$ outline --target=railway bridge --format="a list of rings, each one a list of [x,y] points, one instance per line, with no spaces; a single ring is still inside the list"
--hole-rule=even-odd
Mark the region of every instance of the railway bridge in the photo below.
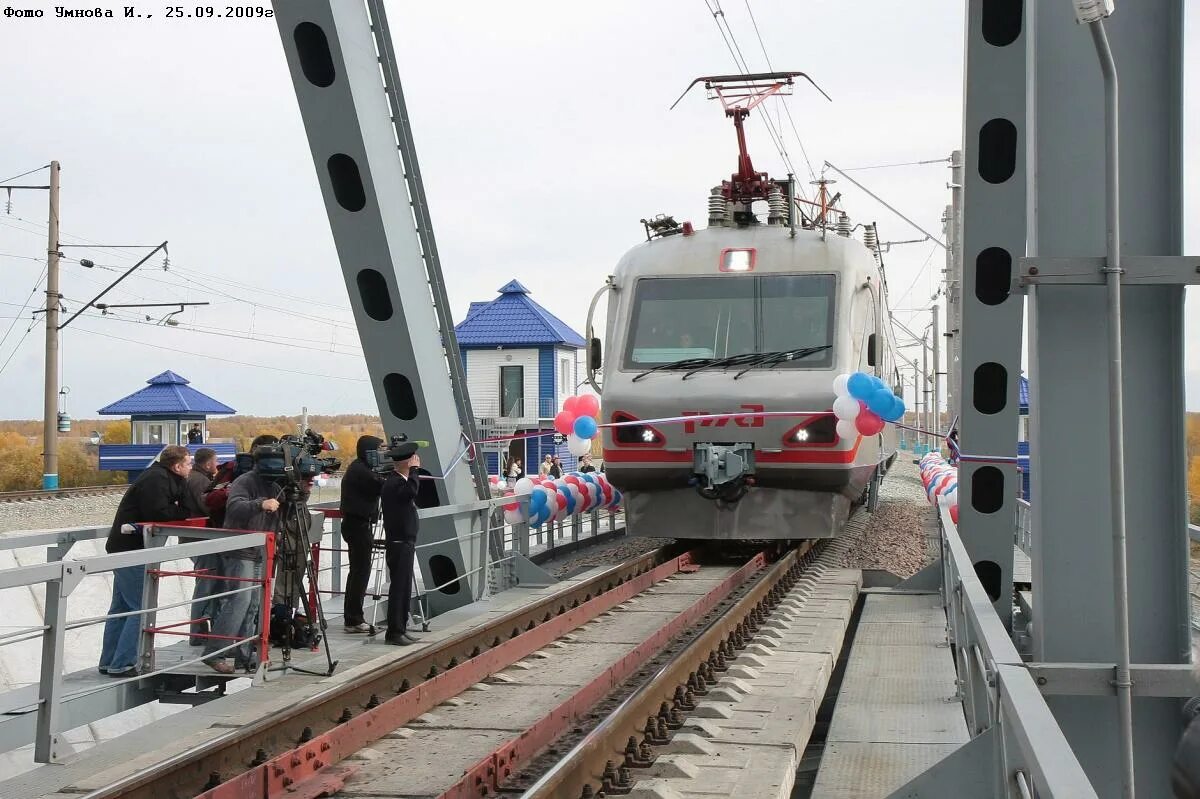
[[[1189,565],[1182,371],[1184,287],[1200,281],[1200,259],[1182,255],[1183,0],[1104,0],[967,0],[960,212],[952,215],[951,376],[960,434],[959,507],[926,503],[908,458],[884,482],[915,489],[890,501],[920,509],[928,565],[908,577],[852,564],[853,537],[887,524],[887,502],[852,517],[847,537],[788,548],[718,552],[679,544],[633,552],[619,513],[591,510],[539,530],[507,522],[478,460],[463,456],[477,439],[383,0],[287,0],[274,12],[384,427],[428,443],[421,458],[438,480],[439,506],[425,509],[418,552],[420,616],[428,629],[420,646],[397,652],[332,632],[315,650],[265,654],[251,674],[225,676],[206,670],[184,640],[190,557],[271,544],[268,536],[147,525],[143,551],[89,555],[107,528],[26,531],[1,538],[0,592],[35,590],[42,612],[0,638],[0,646],[24,646],[37,672],[23,688],[0,695],[0,743],[7,752],[29,745],[38,765],[0,784],[2,797],[560,797],[1135,797],[1199,796],[1200,742]],[[102,621],[69,610],[114,568],[146,566],[140,675],[117,681],[71,667],[83,629]],[[310,600],[335,622],[342,569],[337,508],[316,506],[310,538],[315,568]],[[77,752],[70,731],[150,704],[187,708]],[[1033,503],[1022,502],[1015,441],[1023,330],[1027,331]]]

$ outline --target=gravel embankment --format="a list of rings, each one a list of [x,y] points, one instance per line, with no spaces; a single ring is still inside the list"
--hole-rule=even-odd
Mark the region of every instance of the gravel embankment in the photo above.
[[[50,499],[43,499],[0,503],[0,533],[9,532],[105,525],[111,524],[122,495],[119,491],[111,494]]]
[[[933,506],[928,503],[920,482],[918,467],[911,462],[911,454],[901,452],[891,470],[883,480],[879,505],[875,514],[867,515],[863,509],[851,520],[845,535],[850,544],[843,559],[843,566],[862,569],[882,569],[902,577],[913,575],[929,562],[927,536],[927,528],[935,523]]]

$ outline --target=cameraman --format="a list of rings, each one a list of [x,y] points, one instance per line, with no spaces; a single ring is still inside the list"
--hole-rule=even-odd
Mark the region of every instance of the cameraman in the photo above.
[[[345,584],[343,620],[345,632],[375,634],[375,628],[365,622],[363,604],[370,577],[375,523],[378,519],[380,495],[386,478],[373,470],[367,459],[369,453],[378,450],[384,441],[376,436],[364,435],[359,438],[356,447],[357,457],[348,467],[341,483],[340,509],[342,514],[341,536],[349,551],[349,573]]]
[[[416,543],[419,524],[416,501],[420,490],[420,458],[416,454],[418,445],[412,442],[396,443],[387,453],[394,462],[394,471],[387,479],[382,490],[382,511],[386,544],[386,561],[389,572],[389,587],[386,644],[406,646],[419,640],[407,633]]]

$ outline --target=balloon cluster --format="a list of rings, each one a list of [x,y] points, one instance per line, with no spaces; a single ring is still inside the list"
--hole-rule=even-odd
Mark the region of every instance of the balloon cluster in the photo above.
[[[591,451],[591,440],[596,435],[598,428],[596,417],[599,411],[599,400],[593,395],[578,395],[567,398],[564,402],[563,409],[554,418],[554,427],[557,432],[567,437],[568,450],[574,457],[579,457]]]
[[[833,386],[836,398],[833,404],[833,410],[838,419],[836,430],[840,438],[855,439],[858,435],[869,436],[878,434],[887,422],[895,422],[901,419],[905,412],[904,402],[877,377],[860,372],[841,374],[834,379]]]
[[[930,504],[937,505],[939,497],[946,499],[952,521],[958,524],[958,469],[948,465],[939,453],[931,452],[921,458],[919,463],[921,480]]]
[[[538,476],[521,478],[514,485],[514,496],[529,496],[529,523],[536,528],[547,522],[557,521],[572,515],[597,509],[618,508],[622,500],[622,493],[612,486],[603,473],[570,473],[559,479]],[[526,520],[518,500],[504,505],[504,517],[507,524],[516,524]]]

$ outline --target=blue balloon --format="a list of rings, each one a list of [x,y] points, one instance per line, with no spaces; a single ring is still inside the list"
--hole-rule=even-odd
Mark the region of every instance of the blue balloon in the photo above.
[[[878,377],[873,375],[868,377],[871,381],[876,391],[877,390],[883,388],[887,388],[886,384]]]
[[[852,397],[859,400],[864,401],[868,400],[874,388],[871,381],[871,377],[861,372],[855,372],[850,377],[847,383],[847,389]]]
[[[531,510],[537,508],[546,506],[546,496],[544,492],[540,491],[533,491],[530,495],[530,504]]]
[[[575,421],[573,428],[574,433],[579,439],[589,440],[594,437],[597,431],[597,424],[595,418],[588,416],[580,416]]]
[[[902,399],[898,396],[893,395],[893,404],[888,416],[884,417],[886,421],[895,422],[902,419],[906,411],[906,407]]]
[[[893,406],[894,394],[886,388],[878,388],[870,394],[866,401],[869,409],[876,414],[883,418],[892,410]]]
[[[559,493],[565,497],[567,502],[567,510],[568,514],[573,514],[575,511],[575,506],[576,504],[572,492],[565,488],[560,488]]]

